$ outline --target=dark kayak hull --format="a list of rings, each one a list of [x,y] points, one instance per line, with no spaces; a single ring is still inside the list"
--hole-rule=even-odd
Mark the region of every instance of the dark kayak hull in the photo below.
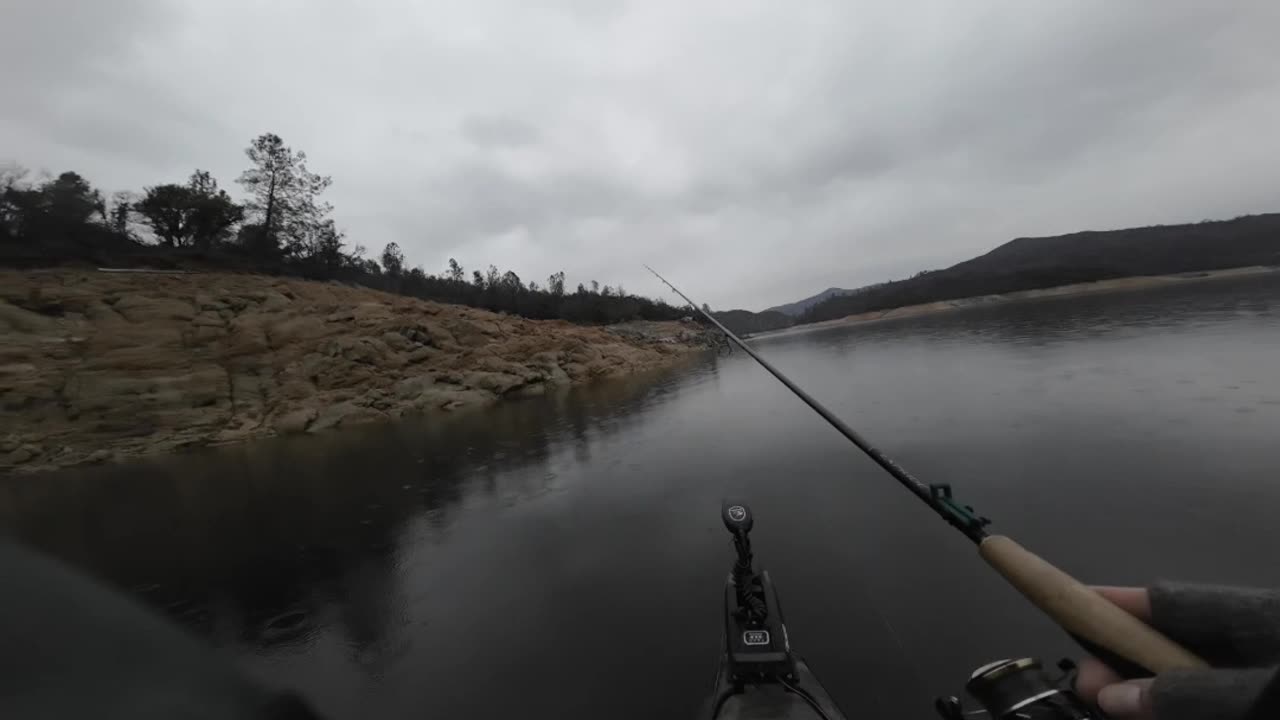
[[[804,660],[795,656],[795,680],[789,683],[771,682],[744,685],[741,689],[735,689],[730,678],[727,658],[721,656],[713,691],[700,716],[704,720],[847,720]]]

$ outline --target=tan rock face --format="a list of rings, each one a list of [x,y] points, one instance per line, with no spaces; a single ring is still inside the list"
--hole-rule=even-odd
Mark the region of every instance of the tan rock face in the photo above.
[[[631,323],[616,329],[576,326],[560,321],[535,321],[464,307],[438,304],[338,284],[233,274],[115,274],[86,271],[0,271],[0,470],[34,470],[284,434],[323,432],[402,416],[494,402],[504,396],[538,394],[548,387],[657,366],[706,346],[707,337],[678,323]]]

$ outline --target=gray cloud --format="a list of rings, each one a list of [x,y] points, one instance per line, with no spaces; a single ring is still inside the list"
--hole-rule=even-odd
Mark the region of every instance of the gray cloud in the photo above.
[[[496,147],[521,147],[535,144],[539,137],[537,129],[513,117],[505,116],[468,116],[462,121],[461,134],[479,148]]]
[[[1280,5],[1179,0],[1159,4],[923,0],[906,4],[824,1],[803,4],[474,0],[466,5],[392,2],[373,13],[354,0],[294,6],[251,2],[19,0],[8,5],[0,29],[0,76],[7,98],[0,124],[0,158],[48,169],[77,168],[109,191],[181,178],[198,165],[230,184],[243,168],[242,149],[252,136],[270,129],[310,155],[312,168],[333,175],[336,218],[352,240],[373,248],[396,240],[412,261],[437,272],[451,256],[474,268],[494,263],[535,279],[564,268],[572,283],[594,279],[657,295],[640,262],[661,265],[714,305],[760,308],[834,285],[856,285],[947,264],[1016,236],[1224,216],[1276,209],[1280,58],[1272,49]]]

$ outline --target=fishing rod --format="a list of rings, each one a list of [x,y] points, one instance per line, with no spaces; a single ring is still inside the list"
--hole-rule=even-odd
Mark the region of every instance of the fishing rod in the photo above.
[[[990,520],[976,514],[972,507],[958,503],[948,484],[926,484],[916,478],[772,365],[714,317],[649,266],[645,265],[647,269],[876,463],[941,517],[977,545],[979,555],[1017,590],[1089,650],[1119,669],[1129,669],[1129,663],[1156,674],[1174,669],[1207,667],[1205,661],[1117,606],[1067,573],[1026,549],[1007,536],[990,534],[985,530]]]

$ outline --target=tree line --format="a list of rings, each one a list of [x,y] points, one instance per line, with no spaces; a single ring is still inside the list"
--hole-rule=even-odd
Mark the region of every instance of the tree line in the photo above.
[[[685,316],[687,311],[659,301],[629,294],[620,286],[602,286],[594,280],[570,290],[563,271],[546,278],[545,286],[494,266],[469,272],[453,258],[439,274],[428,273],[420,266],[410,267],[397,243],[387,243],[378,259],[368,258],[364,246],[350,245],[332,217],[333,206],[321,198],[333,179],[310,171],[305,152],[292,150],[279,136],[268,132],[254,139],[245,152],[250,165],[237,179],[247,198],[237,202],[209,172],[196,169],[186,181],[145,187],[141,192],[116,192],[108,197],[78,173],[69,171],[35,182],[19,167],[0,168],[0,264],[17,267],[81,264],[229,270],[348,282],[420,298],[466,305],[542,319],[558,318],[583,323],[610,323],[636,319],[669,320]]]

